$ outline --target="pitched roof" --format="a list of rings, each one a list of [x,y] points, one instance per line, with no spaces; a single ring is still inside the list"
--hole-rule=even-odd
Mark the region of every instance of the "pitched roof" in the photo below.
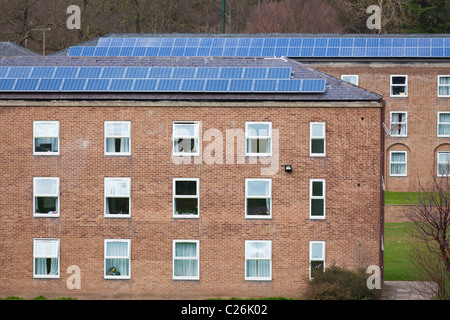
[[[238,101],[380,101],[382,96],[328,75],[299,62],[285,58],[232,58],[210,57],[87,57],[61,57],[49,56],[45,57],[26,57],[0,58],[0,68],[11,67],[73,67],[77,68],[88,67],[134,67],[178,67],[199,68],[208,67],[221,68],[228,67],[257,68],[286,67],[291,68],[291,79],[325,79],[325,91],[314,93],[294,93],[262,92],[258,93],[248,92],[239,93],[235,92],[216,93],[194,92],[112,92],[102,89],[95,92],[50,92],[40,91],[18,92],[3,88],[4,92],[0,92],[0,99],[59,99],[130,100],[173,100]],[[0,80],[9,81],[6,72],[0,73]]]
[[[26,48],[17,45],[12,42],[8,41],[6,42],[0,42],[0,56],[4,57],[7,56],[38,56],[40,55]]]

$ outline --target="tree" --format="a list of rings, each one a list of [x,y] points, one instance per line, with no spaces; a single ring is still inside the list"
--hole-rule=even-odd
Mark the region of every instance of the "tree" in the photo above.
[[[409,15],[408,32],[417,33],[448,33],[450,30],[450,2],[447,0],[411,0],[408,5]]]
[[[423,185],[419,182],[418,190],[415,193],[417,198],[416,203],[412,205],[408,215],[409,220],[413,223],[413,237],[416,241],[412,242],[412,248],[410,257],[413,264],[418,271],[418,276],[424,280],[430,281],[436,285],[435,292],[435,296],[439,299],[450,300],[450,176],[438,177],[434,175],[428,184]]]

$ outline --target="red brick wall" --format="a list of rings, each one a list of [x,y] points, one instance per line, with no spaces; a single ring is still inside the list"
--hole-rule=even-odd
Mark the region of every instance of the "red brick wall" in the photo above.
[[[449,63],[419,63],[415,64],[411,63],[313,63],[311,66],[339,78],[344,74],[352,74],[359,75],[359,86],[369,90],[383,95],[386,102],[386,118],[385,125],[390,128],[390,111],[406,111],[408,118],[408,137],[390,137],[386,135],[385,147],[387,155],[385,159],[385,172],[386,190],[393,191],[415,191],[418,186],[419,179],[422,183],[429,183],[431,175],[435,175],[437,171],[437,151],[450,151],[450,138],[437,137],[437,114],[441,111],[450,111],[450,98],[438,97],[438,75],[450,75],[450,67]],[[407,177],[389,177],[389,151],[401,151],[407,151]],[[390,97],[390,75],[408,75],[408,98]]]
[[[0,214],[0,238],[3,244],[0,250],[0,295],[36,296],[113,297],[142,296],[159,298],[170,297],[242,297],[271,296],[298,297],[308,283],[309,241],[326,241],[326,263],[354,267],[380,264],[380,108],[310,108],[256,107],[248,108],[228,106],[215,108],[201,107],[163,107],[159,106],[137,107],[57,107],[1,107],[0,113],[3,120],[0,137],[3,148],[1,165],[2,179],[0,187],[3,210]],[[272,176],[272,220],[250,220],[244,218],[244,198],[245,178],[261,178],[261,164],[224,164],[213,164],[173,164],[171,158],[172,121],[193,120],[202,121],[202,130],[219,129],[225,138],[226,129],[244,129],[245,121],[272,121],[273,130],[279,129],[280,143],[279,171]],[[200,219],[172,219],[172,180],[175,176],[200,178]],[[200,241],[200,281],[172,281],[172,239],[192,239]],[[244,240],[272,240],[272,281],[244,281]],[[60,176],[60,218],[33,218],[33,178],[37,176]],[[104,217],[104,177],[131,177],[131,219],[109,219]],[[33,279],[33,238],[60,238],[60,279]],[[131,280],[104,280],[104,239],[131,239]],[[132,142],[131,157],[104,157],[104,120],[131,120]],[[60,120],[60,156],[32,156],[33,120]],[[309,178],[326,178],[326,219],[321,221],[309,220]],[[309,158],[309,121],[326,121],[327,158]],[[81,271],[81,289],[67,290],[67,267],[78,265]],[[292,164],[293,173],[285,173],[281,164]],[[203,150],[211,143],[202,141]]]

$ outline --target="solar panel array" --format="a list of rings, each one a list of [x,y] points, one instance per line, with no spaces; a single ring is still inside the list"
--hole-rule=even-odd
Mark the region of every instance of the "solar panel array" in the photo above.
[[[219,92],[252,93],[263,92],[306,93],[325,92],[325,79],[291,79],[291,68],[281,67],[252,67],[248,68],[232,67],[98,67],[0,67],[0,92]]]
[[[136,38],[106,37],[99,39],[97,46],[76,46],[70,48],[69,56],[122,56],[183,57],[203,56],[222,57],[290,57],[294,58],[309,57],[367,57],[371,58],[388,57],[450,57],[450,38],[426,38],[420,37],[388,38],[331,37],[307,38],[213,38],[196,38],[192,37],[179,38],[173,37],[161,38],[157,37],[151,38]]]

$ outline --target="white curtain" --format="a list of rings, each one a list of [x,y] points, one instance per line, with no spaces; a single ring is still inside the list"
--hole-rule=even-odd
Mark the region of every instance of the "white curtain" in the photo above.
[[[36,179],[35,184],[35,195],[53,195],[57,196],[58,192],[58,186],[57,180],[53,179]]]
[[[36,258],[35,261],[35,267],[36,269],[35,274],[38,275],[58,275],[58,258]],[[50,268],[49,270],[47,264],[50,263]]]
[[[439,95],[450,95],[450,77],[440,77],[439,80],[439,85],[440,83],[439,90]]]
[[[129,255],[128,250],[128,242],[108,242],[106,249],[106,268],[105,273],[107,274],[111,268],[115,268],[119,272],[121,276],[125,276],[129,275],[130,267]],[[115,257],[113,258],[107,258],[109,257]]]
[[[130,149],[129,146],[129,138],[107,138],[106,141],[106,152],[111,153],[118,153],[116,152],[124,153],[128,153]],[[116,145],[116,141],[119,140],[119,147],[117,151]]]
[[[270,245],[267,243],[261,243],[256,242],[252,243],[247,243],[247,277],[266,278],[270,277]]]
[[[58,241],[44,240],[36,240],[35,243],[34,253],[35,259],[35,275],[58,275],[59,271],[58,260],[59,260],[58,255],[59,250],[58,248],[59,244]],[[50,263],[50,266],[47,264]]]
[[[405,153],[392,153],[391,156],[391,174],[406,174],[406,172]]]
[[[439,123],[440,121],[439,128],[439,135],[450,135],[450,113],[440,113],[439,116]]]
[[[198,268],[197,249],[197,243],[176,243],[175,248],[174,275],[182,277],[194,277],[198,276]],[[176,259],[179,258],[189,258],[189,256],[196,259]]]
[[[404,113],[393,113],[392,116],[392,121],[393,127],[391,128],[394,134],[401,135],[407,134],[406,133],[406,123],[404,123],[406,119],[404,118],[406,117]]]

